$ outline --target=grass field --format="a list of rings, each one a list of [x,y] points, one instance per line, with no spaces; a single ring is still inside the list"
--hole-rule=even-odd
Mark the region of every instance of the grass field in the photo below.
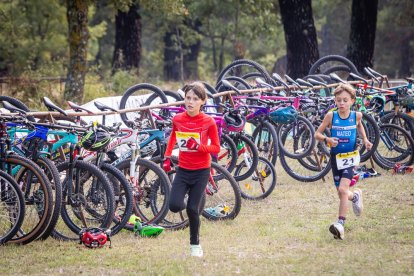
[[[352,206],[347,217],[345,240],[334,240],[327,227],[337,218],[338,199],[330,178],[326,183],[299,183],[288,178],[283,171],[278,170],[278,185],[270,197],[262,201],[252,202],[243,201],[242,209],[238,217],[233,221],[212,223],[203,219],[201,229],[201,242],[205,255],[203,259],[189,258],[189,235],[188,230],[176,232],[166,232],[154,239],[134,237],[130,232],[123,232],[113,238],[112,248],[90,250],[79,244],[60,242],[50,239],[43,242],[35,242],[25,246],[4,246],[0,248],[0,274],[80,274],[97,275],[120,274],[205,275],[227,275],[231,274],[254,275],[277,275],[298,274],[321,275],[328,274],[351,275],[414,275],[414,175],[393,175],[384,171],[380,177],[365,179],[357,184],[363,191],[365,210],[361,218],[356,218],[352,212]]]

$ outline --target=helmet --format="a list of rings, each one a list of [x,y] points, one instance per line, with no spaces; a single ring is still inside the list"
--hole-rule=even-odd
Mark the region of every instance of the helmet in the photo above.
[[[316,104],[313,100],[305,98],[301,99],[300,100],[300,107],[302,112],[305,113],[312,113],[317,111],[318,109]]]
[[[90,151],[97,151],[101,149],[106,147],[109,143],[111,139],[110,135],[106,131],[99,129],[97,130],[92,130],[84,134],[80,142],[81,146]]]
[[[385,101],[386,103],[385,97],[381,95],[375,95],[373,96],[368,96],[369,101],[369,105],[368,109],[369,109],[375,112],[375,113],[379,113],[383,111],[385,106]]]
[[[156,237],[159,235],[164,231],[164,227],[156,225],[150,224],[143,224],[140,218],[132,214],[128,222],[128,223],[134,225],[133,232],[134,232],[136,236],[147,237]]]
[[[107,241],[110,241],[110,235],[111,231],[110,229],[106,230],[99,228],[84,228],[79,232],[80,244],[82,244],[83,243],[86,247],[91,248],[99,248],[104,246]]]
[[[278,108],[278,109],[273,111],[269,114],[272,121],[276,123],[280,123],[285,124],[289,123],[295,120],[298,114],[295,108],[291,106],[287,106],[287,107]]]
[[[245,117],[238,113],[233,113],[229,112],[224,114],[224,118],[225,126],[224,126],[228,131],[235,132],[239,132],[243,130],[245,125],[246,121]]]

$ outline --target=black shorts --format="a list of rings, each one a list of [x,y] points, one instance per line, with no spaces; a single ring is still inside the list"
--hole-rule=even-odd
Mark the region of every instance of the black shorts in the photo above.
[[[353,176],[354,176],[354,168],[353,166],[345,169],[339,170],[337,169],[336,156],[335,157],[336,154],[331,153],[331,162],[333,177],[335,186],[338,187],[339,187],[341,178],[345,178],[351,180],[352,180]]]

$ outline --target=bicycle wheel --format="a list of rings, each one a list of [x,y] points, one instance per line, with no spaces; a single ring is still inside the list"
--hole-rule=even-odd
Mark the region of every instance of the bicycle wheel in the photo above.
[[[269,196],[273,191],[276,186],[277,180],[276,170],[273,164],[267,159],[263,157],[259,157],[259,162],[257,168],[251,177],[238,183],[239,185],[242,198],[250,200],[258,200],[263,199]],[[243,163],[236,168],[235,175],[236,176],[244,170],[248,167]]]
[[[183,96],[182,96],[176,92],[167,90],[163,90],[163,92],[167,98],[167,102],[170,103],[182,101],[184,101],[184,100]],[[159,115],[165,119],[170,119],[177,113],[175,112],[171,112],[167,109],[152,108],[151,111]],[[144,104],[144,106],[148,106],[155,105],[163,103],[161,98],[157,94],[153,93],[147,99]],[[179,105],[175,106],[173,107],[179,107]]]
[[[375,151],[379,143],[380,139],[380,131],[378,125],[378,124],[372,116],[366,113],[362,112],[362,120],[361,122],[364,128],[366,135],[368,139],[372,144],[372,148],[368,151],[365,147],[363,141],[359,135],[358,131],[357,134],[357,148],[359,148],[360,156],[360,161],[363,162],[367,161],[373,154]]]
[[[0,171],[0,245],[5,243],[15,236],[17,232],[21,227],[25,214],[25,205],[23,195],[18,185],[14,179],[9,175],[2,171]]]
[[[229,76],[224,79],[226,80],[233,84],[234,86],[240,90],[252,89],[250,88],[252,88],[250,84],[245,80],[241,77],[233,76]],[[217,83],[216,88],[218,92],[221,92],[225,91],[228,89],[222,84],[222,80],[221,80]]]
[[[134,200],[133,210],[134,214],[140,217],[143,222],[156,224],[163,220],[167,213],[169,201],[171,185],[168,177],[162,168],[158,167],[155,163],[149,160],[138,158],[136,162],[135,173],[138,176],[137,183],[131,183],[133,192]],[[117,168],[122,171],[128,180],[131,180],[130,167],[131,159],[127,159],[117,164]]]
[[[412,165],[414,161],[414,143],[413,139],[410,134],[401,127],[396,125],[389,124],[385,124],[380,126],[380,142],[376,150],[373,155],[374,160],[381,168],[386,169],[392,169],[398,163],[402,165]]]
[[[73,165],[66,161],[57,165],[58,170],[62,178],[63,190],[63,202],[61,214],[63,220],[67,226],[73,233],[78,234],[82,228],[88,227],[109,228],[114,215],[114,192],[111,184],[106,176],[99,168],[92,164],[77,159]]]
[[[255,170],[257,166],[259,157],[259,153],[257,147],[253,142],[251,137],[249,137],[245,134],[239,133],[230,133],[229,136],[235,143],[238,150],[238,157],[236,166],[243,162],[247,163],[249,168],[245,173],[239,175],[234,179],[237,181],[243,180],[251,176]]]
[[[23,244],[27,244],[41,236],[51,221],[53,210],[53,196],[51,184],[41,168],[32,161],[24,157],[16,155],[9,155],[6,159],[8,175],[13,175],[16,181],[19,185],[24,197],[26,209],[25,212],[25,217],[22,225],[15,236],[8,243]]]
[[[218,163],[227,169],[230,173],[233,171],[237,164],[237,159],[238,153],[236,145],[232,139],[227,135],[223,135],[221,136],[220,145],[220,152],[216,155],[218,156],[213,156],[213,161]]]
[[[188,217],[185,209],[181,211],[174,213],[169,211],[165,217],[162,221],[158,222],[158,224],[168,230],[181,230],[187,228],[189,225]],[[170,183],[172,183],[174,179],[176,172],[176,168],[178,165],[178,158],[172,155],[171,159],[171,170],[167,173]],[[150,160],[159,165],[161,163],[161,159],[160,155],[155,157]],[[204,208],[205,200],[205,196],[200,205]],[[202,209],[200,212],[201,213]]]
[[[234,61],[230,64],[225,67],[220,73],[217,79],[216,84],[216,89],[218,90],[217,86],[222,79],[226,79],[227,77],[234,76],[241,77],[251,72],[256,72],[260,73],[262,78],[267,82],[269,83],[273,83],[271,77],[267,71],[263,66],[256,62],[251,60],[244,59],[240,59]]]
[[[60,176],[58,171],[54,163],[50,160],[44,156],[40,156],[36,161],[36,163],[45,173],[50,182],[53,193],[53,211],[50,223],[43,234],[38,239],[44,240],[50,236],[58,221],[60,215],[62,202],[62,185],[60,181]]]
[[[338,55],[328,55],[321,58],[314,63],[311,67],[308,74],[309,75],[322,73],[322,74],[331,68],[336,67],[341,64],[341,67],[345,67],[349,68],[349,72],[352,72],[358,75],[360,75],[355,65],[348,59],[342,56]],[[340,69],[343,70],[344,68]]]
[[[106,163],[101,163],[99,167],[106,175],[111,182],[114,189],[115,201],[115,212],[110,229],[111,227],[111,236],[115,235],[121,230],[122,230],[128,221],[132,213],[133,203],[133,197],[132,188],[129,183],[124,174],[116,167]]]
[[[281,150],[279,156],[281,164],[286,173],[293,178],[299,181],[306,182],[313,182],[321,179],[325,177],[329,172],[331,168],[330,159],[330,154],[326,152],[319,142],[316,147],[312,151],[312,153],[304,158],[300,159],[288,158]],[[303,162],[309,162],[308,159],[310,159],[312,163],[316,163],[316,170],[310,170],[304,166],[303,167]]]
[[[216,163],[212,161],[211,166],[211,174],[206,189],[206,200],[202,216],[210,220],[227,220],[236,218],[240,211],[241,207],[241,195],[239,186],[234,178],[227,170]]]
[[[306,157],[297,159],[302,166],[307,169],[316,172],[320,171],[320,165],[312,154],[307,156]],[[330,155],[330,150],[327,145],[323,142],[321,142],[317,141],[316,148],[317,146],[318,151],[322,152],[326,155]],[[327,137],[330,137],[330,131],[327,129],[326,128],[323,134]]]
[[[137,84],[127,89],[121,99],[120,104],[120,109],[133,108],[143,106],[147,106],[146,102],[142,99],[136,97],[136,96],[150,94],[149,96],[156,95],[155,98],[159,99],[159,102],[165,103],[169,102],[163,91],[159,88],[151,84],[141,83],[142,84]],[[141,118],[140,111],[136,112],[120,113],[123,123],[127,124],[127,121],[135,121]]]
[[[312,124],[309,120],[302,116],[297,116],[295,121],[287,125],[280,124],[277,131],[279,139],[279,147],[282,152],[286,156],[290,158],[302,158],[307,156],[311,153],[315,146],[316,140],[314,137],[315,130]]]
[[[278,138],[274,125],[269,122],[265,121],[263,122],[259,122],[255,128],[252,135],[254,143],[257,147],[260,156],[265,158],[271,162],[272,164],[276,164],[278,152],[279,143]]]
[[[382,123],[387,124],[391,124],[399,126],[403,128],[410,133],[413,138],[414,136],[414,118],[407,114],[401,112],[387,111],[380,119]]]

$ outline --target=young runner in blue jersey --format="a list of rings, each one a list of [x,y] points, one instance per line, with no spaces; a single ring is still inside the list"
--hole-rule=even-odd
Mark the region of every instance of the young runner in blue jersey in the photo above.
[[[325,117],[315,134],[315,138],[319,141],[325,142],[331,149],[331,161],[333,176],[340,202],[339,209],[338,221],[332,224],[329,229],[336,239],[344,239],[344,226],[348,209],[348,201],[352,201],[353,209],[356,216],[360,216],[363,210],[362,193],[361,189],[354,189],[353,193],[350,190],[350,184],[353,177],[354,168],[359,162],[359,153],[356,147],[357,132],[363,140],[365,146],[369,151],[373,145],[367,138],[365,131],[361,122],[362,118],[362,113],[349,110],[355,102],[355,90],[352,86],[345,84],[341,84],[334,90],[335,102],[337,106],[337,111],[329,112]],[[328,137],[323,134],[326,128],[331,129],[331,136]]]

